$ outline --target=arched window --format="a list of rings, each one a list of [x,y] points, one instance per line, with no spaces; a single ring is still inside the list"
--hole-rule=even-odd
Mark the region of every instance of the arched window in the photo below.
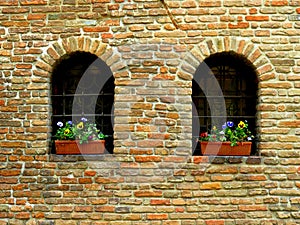
[[[200,65],[195,73],[192,85],[193,115],[193,141],[195,152],[198,155],[199,145],[196,148],[197,143],[196,140],[199,135],[199,133],[207,131],[211,128],[212,125],[220,125],[221,121],[229,120],[236,123],[242,120],[247,120],[251,131],[255,136],[256,124],[256,112],[257,98],[258,82],[255,68],[250,61],[243,56],[231,51],[229,52],[223,52],[214,54],[205,59]],[[253,144],[252,154],[255,154],[257,145]],[[224,104],[225,99],[225,104],[222,108],[222,101]],[[214,113],[211,112],[212,108],[214,108]],[[213,119],[214,124],[211,123]],[[221,112],[226,110],[226,112]]]
[[[106,149],[112,153],[113,149],[113,116],[114,88],[115,88],[113,75],[109,67],[100,59],[95,55],[90,53],[78,51],[64,56],[54,65],[52,77],[52,123],[53,133],[55,133],[57,128],[57,122],[60,121],[66,122],[77,118],[84,117],[91,120],[95,120],[97,127],[105,134],[109,136],[106,139]]]

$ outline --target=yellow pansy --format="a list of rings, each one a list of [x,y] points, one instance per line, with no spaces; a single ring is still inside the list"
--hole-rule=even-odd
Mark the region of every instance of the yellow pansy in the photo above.
[[[65,129],[64,134],[67,135],[71,133],[72,132],[68,129]]]
[[[83,129],[84,128],[84,124],[85,123],[82,122],[78,123],[76,127],[79,129]]]
[[[245,127],[245,123],[242,121],[240,121],[240,123],[238,125],[239,128],[243,129]]]

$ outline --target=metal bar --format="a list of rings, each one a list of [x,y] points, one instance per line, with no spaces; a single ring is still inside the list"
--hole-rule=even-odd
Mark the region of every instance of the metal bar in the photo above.
[[[51,95],[51,97],[68,97],[83,96],[111,96],[115,95],[111,93],[106,93],[98,94],[94,93],[96,94],[71,94],[55,95]]]
[[[222,95],[224,96],[193,96],[193,98],[205,99],[206,98],[254,98],[257,96],[240,96],[240,95],[238,96],[234,95],[230,96],[226,96]]]
[[[229,118],[257,118],[254,116],[193,116],[193,118],[226,118],[224,117]]]
[[[79,117],[84,115],[81,114],[68,114],[60,115],[62,114],[57,114],[55,115],[51,115],[54,117],[68,117],[77,116]],[[97,116],[101,116],[106,117],[104,116],[109,117],[114,116],[114,114],[84,114],[85,117]]]

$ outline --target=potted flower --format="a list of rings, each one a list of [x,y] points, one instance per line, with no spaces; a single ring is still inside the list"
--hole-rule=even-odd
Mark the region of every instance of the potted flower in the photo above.
[[[199,139],[201,146],[201,151],[203,155],[220,155],[237,156],[250,155],[253,136],[248,128],[247,121],[240,121],[236,126],[232,121],[228,121],[223,125],[221,130],[217,129],[214,125],[210,133],[206,132],[201,133]]]
[[[105,142],[104,138],[107,137],[99,130],[98,130],[95,123],[91,123],[85,118],[81,118],[80,122],[75,122],[69,121],[64,124],[63,122],[58,122],[57,125],[59,127],[54,137],[56,138],[55,142],[55,146],[56,154],[103,154],[105,149]]]

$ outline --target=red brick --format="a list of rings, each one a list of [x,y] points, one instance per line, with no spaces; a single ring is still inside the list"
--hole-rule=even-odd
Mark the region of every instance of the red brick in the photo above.
[[[26,220],[30,218],[30,213],[28,212],[19,212],[21,213],[16,213],[15,216],[16,219]]]
[[[0,0],[0,6],[17,6],[18,4],[18,0]]]
[[[171,203],[169,199],[151,199],[150,202],[151,205],[170,205]]]
[[[18,107],[16,106],[2,106],[4,107],[0,107],[0,111],[3,112],[18,112]]]
[[[21,5],[46,5],[47,3],[47,1],[45,0],[20,0]]]
[[[278,126],[279,127],[295,128],[296,128],[300,127],[300,120],[294,120],[290,121],[279,121]]]
[[[45,14],[38,13],[36,14],[28,14],[27,19],[28,20],[44,20],[45,19],[47,15]]]
[[[84,27],[83,30],[85,32],[96,32],[98,33],[103,32],[107,32],[109,31],[109,27],[107,26],[102,26],[100,27]]]
[[[147,214],[147,219],[150,220],[164,220],[168,219],[168,214]]]
[[[114,212],[115,210],[115,206],[96,206],[95,209],[96,212]]]
[[[12,190],[21,190],[28,189],[28,184],[20,184],[12,186]]]
[[[225,223],[225,221],[223,220],[206,220],[205,223],[207,225],[224,225]]]
[[[94,176],[98,173],[95,171],[90,171],[86,170],[88,171],[84,171],[84,175],[87,176]]]
[[[248,21],[269,21],[269,16],[247,16],[244,18]]]
[[[85,184],[92,183],[92,179],[90,178],[79,178],[78,180],[80,184]]]
[[[45,213],[43,212],[34,212],[32,215],[33,219],[34,218],[40,219],[45,218]]]
[[[19,170],[0,170],[0,176],[17,176],[21,174],[21,171]]]
[[[162,195],[162,191],[135,191],[134,194],[135,197],[161,197]]]
[[[289,1],[287,0],[267,0],[265,3],[266,6],[287,6],[289,5]]]
[[[153,80],[175,80],[175,76],[174,75],[164,74],[159,74],[155,76],[154,75]]]
[[[113,38],[113,34],[109,33],[101,33],[101,38],[104,39],[109,39]]]
[[[212,182],[210,183],[204,183],[200,185],[200,189],[205,190],[212,190],[221,189],[222,187],[220,182]]]
[[[209,157],[207,156],[194,156],[193,158],[193,162],[196,164],[207,163],[209,162]]]
[[[34,161],[34,157],[32,156],[26,156],[22,155],[24,156],[20,156],[19,160],[22,161]]]
[[[160,162],[162,160],[161,157],[162,156],[135,156],[135,161],[138,162]]]

